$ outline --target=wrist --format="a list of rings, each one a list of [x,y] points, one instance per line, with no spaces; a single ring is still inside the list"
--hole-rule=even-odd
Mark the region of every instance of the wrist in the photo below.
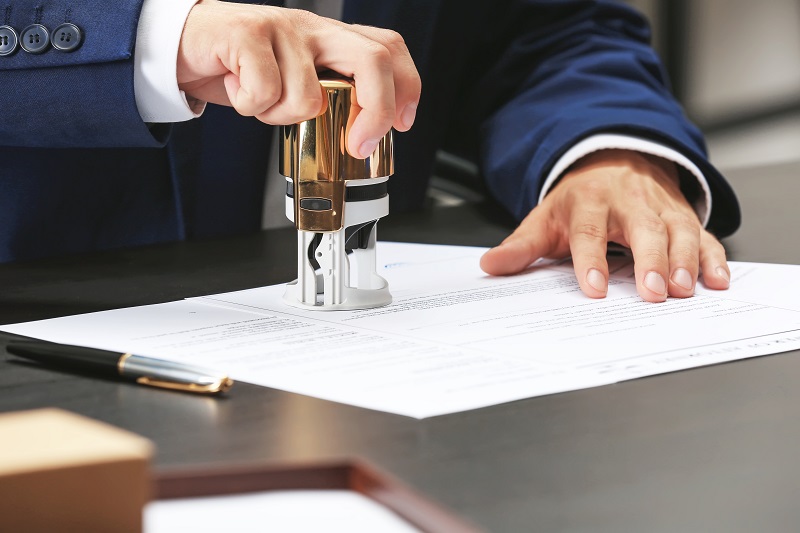
[[[565,173],[565,176],[573,172],[583,171],[590,167],[594,169],[602,167],[619,168],[629,168],[643,171],[648,169],[653,170],[676,184],[679,182],[678,170],[676,164],[669,160],[653,155],[632,150],[620,149],[602,149],[583,156],[569,167]]]

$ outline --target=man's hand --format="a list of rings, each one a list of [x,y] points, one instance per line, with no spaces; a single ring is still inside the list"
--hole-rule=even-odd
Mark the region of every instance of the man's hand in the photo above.
[[[675,165],[665,160],[625,150],[604,150],[583,158],[566,173],[554,188],[509,237],[482,257],[481,268],[491,275],[505,275],[519,272],[541,257],[565,257],[571,253],[576,275],[582,291],[589,297],[600,298],[606,296],[608,285],[607,242],[615,242],[631,248],[634,258],[637,289],[642,299],[653,302],[664,301],[668,296],[687,297],[692,296],[700,268],[706,287],[726,290],[730,279],[724,248],[713,236],[702,228],[699,220],[681,192]]]
[[[325,103],[317,75],[318,70],[330,69],[356,80],[358,105],[362,108],[353,124],[347,142],[348,150],[354,157],[365,158],[373,152],[380,139],[393,127],[400,131],[407,131],[413,124],[421,89],[421,81],[402,37],[393,31],[341,23],[303,11],[274,7],[201,0],[192,9],[187,19],[181,39],[177,65],[178,85],[190,97],[213,103],[232,106],[242,115],[253,116],[269,124],[290,124],[316,117],[324,108]]]

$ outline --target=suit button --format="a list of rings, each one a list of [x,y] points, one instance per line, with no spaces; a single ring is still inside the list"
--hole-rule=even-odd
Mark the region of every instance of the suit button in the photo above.
[[[64,52],[71,52],[75,50],[80,46],[82,39],[82,34],[80,30],[76,25],[69,23],[64,23],[59,26],[53,31],[52,42],[53,47]]]
[[[38,54],[44,52],[50,44],[50,39],[48,30],[43,26],[39,24],[34,24],[25,28],[22,33],[20,39],[20,46],[27,52],[33,54]]]
[[[4,56],[12,54],[17,49],[18,41],[18,37],[16,32],[11,26],[4,25],[0,27],[0,56]]]

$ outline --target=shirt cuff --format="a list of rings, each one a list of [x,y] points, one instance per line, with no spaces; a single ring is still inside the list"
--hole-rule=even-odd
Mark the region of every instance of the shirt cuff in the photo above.
[[[189,12],[198,0],[144,0],[138,25],[134,59],[134,88],[136,104],[143,121],[150,123],[180,122],[198,117],[205,109],[205,102],[187,98],[184,92],[179,90],[177,82],[177,58],[181,35]]]
[[[583,157],[597,151],[607,149],[622,149],[636,151],[659,157],[671,161],[684,169],[696,179],[702,193],[697,198],[688,200],[693,201],[693,207],[704,228],[708,224],[711,211],[712,199],[709,185],[705,177],[698,167],[682,154],[663,145],[644,139],[632,136],[613,134],[597,134],[584,139],[569,149],[556,163],[548,175],[542,187],[539,198],[539,204],[565,171],[573,164]]]

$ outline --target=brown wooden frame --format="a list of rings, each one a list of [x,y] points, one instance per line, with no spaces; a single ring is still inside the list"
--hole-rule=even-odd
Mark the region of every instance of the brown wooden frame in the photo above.
[[[290,465],[235,466],[230,468],[205,468],[201,470],[177,470],[161,471],[154,474],[153,498],[159,500],[238,494],[261,491],[280,490],[352,490],[363,495],[384,506],[425,533],[476,533],[480,531],[442,507],[432,502],[391,476],[360,460],[344,460],[339,462]]]

